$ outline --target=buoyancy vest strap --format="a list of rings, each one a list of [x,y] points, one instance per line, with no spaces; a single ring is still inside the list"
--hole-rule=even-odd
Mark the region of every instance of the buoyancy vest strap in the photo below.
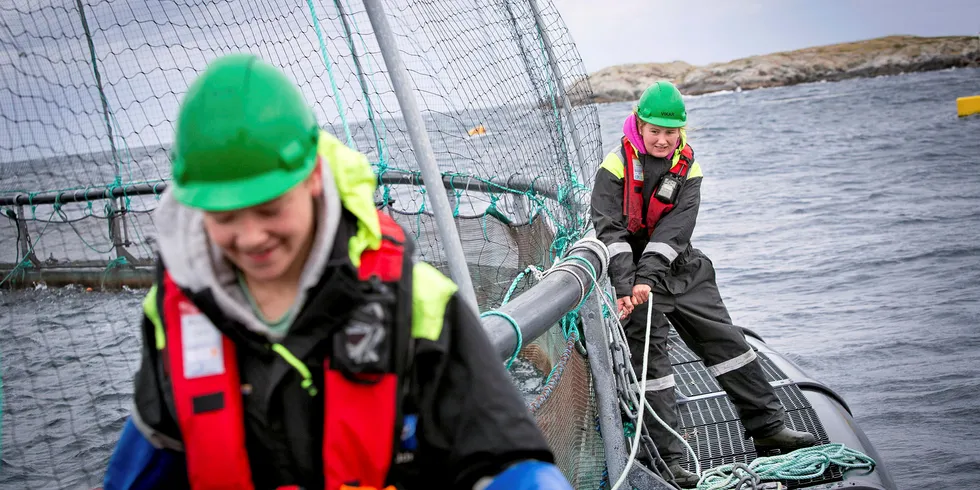
[[[358,270],[359,279],[363,281],[369,279],[373,276],[377,276],[382,282],[397,282],[401,278],[403,262],[405,234],[401,227],[389,216],[379,211],[378,213],[381,229],[382,239],[378,249],[367,249],[361,254]]]
[[[635,233],[644,227],[643,216],[644,205],[642,196],[644,176],[642,166],[636,163],[636,150],[625,135],[622,139],[622,146],[625,159],[623,209],[623,214],[627,222],[627,229],[629,233]]]
[[[394,372],[365,376],[351,379],[341,371],[329,369],[330,360],[325,360],[324,386],[324,420],[323,452],[326,490],[345,488],[383,488],[393,459],[395,438],[395,425],[398,418],[399,378]],[[378,212],[382,239],[378,249],[369,248],[361,254],[358,275],[360,280],[365,281],[375,278],[385,283],[395,283],[401,279],[404,260],[404,231],[389,215]]]
[[[392,459],[394,440],[398,379],[394,373],[382,374],[375,384],[363,384],[347,380],[342,373],[335,370],[325,370],[324,411],[326,417],[324,426],[323,449],[326,489],[337,489],[344,485],[382,488],[385,483]]]
[[[168,274],[164,279],[164,298],[163,305],[168,341],[167,354],[170,365],[170,375],[174,393],[174,403],[185,449],[188,479],[193,490],[243,489],[253,489],[249,463],[245,445],[241,391],[234,344],[217,330],[208,318],[195,307],[180,291]]]

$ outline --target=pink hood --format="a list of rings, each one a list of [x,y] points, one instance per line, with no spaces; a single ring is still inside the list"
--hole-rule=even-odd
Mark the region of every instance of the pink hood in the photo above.
[[[632,112],[626,119],[623,126],[623,132],[633,146],[638,152],[640,154],[647,154],[643,140],[638,130],[637,117],[636,113]],[[686,137],[682,129],[677,146],[674,150],[675,151],[686,143]]]
[[[625,119],[623,127],[623,132],[635,149],[641,154],[646,154],[645,146],[638,130],[637,117],[635,112],[633,112]]]

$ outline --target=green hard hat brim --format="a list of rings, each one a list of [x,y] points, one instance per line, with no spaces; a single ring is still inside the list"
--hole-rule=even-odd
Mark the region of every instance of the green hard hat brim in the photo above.
[[[316,166],[317,156],[315,149],[305,159],[303,166],[293,171],[278,169],[249,178],[233,181],[190,183],[174,187],[174,196],[177,201],[186,206],[212,212],[232,211],[262,204],[282,196],[309,177]]]
[[[680,128],[686,126],[686,121],[679,120],[675,118],[654,117],[652,116],[645,117],[638,113],[637,117],[646,123],[662,127],[671,128]]]

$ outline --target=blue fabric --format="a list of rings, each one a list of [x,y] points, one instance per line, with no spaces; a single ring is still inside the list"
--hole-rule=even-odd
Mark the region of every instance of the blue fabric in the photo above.
[[[484,490],[573,490],[564,476],[555,465],[538,461],[525,461],[512,466],[497,476]]]
[[[405,415],[401,437],[401,451],[417,451],[418,443],[416,435],[417,421],[417,416],[413,414]]]
[[[183,454],[168,450],[155,448],[138,430],[131,418],[128,418],[109,462],[103,483],[103,490],[129,490],[176,489],[187,488],[186,471]]]

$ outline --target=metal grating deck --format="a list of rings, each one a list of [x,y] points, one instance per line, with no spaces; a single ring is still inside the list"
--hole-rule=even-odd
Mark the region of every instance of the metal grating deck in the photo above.
[[[727,397],[721,396],[712,398],[690,402],[685,404],[679,405],[678,410],[681,420],[681,424],[685,427],[690,427],[736,420],[738,417],[733,406]]]
[[[716,379],[710,374],[707,371],[701,362],[673,365],[673,371],[677,387],[684,396],[694,396],[717,392],[722,390]]]
[[[744,429],[738,418],[736,410],[715,379],[706,370],[699,358],[689,349],[672,329],[668,340],[670,357],[678,390],[683,395],[694,399],[678,406],[682,433],[696,453],[703,469],[738,462],[747,463],[758,457],[753,442],[743,438]],[[787,411],[787,425],[796,430],[805,430],[817,435],[818,444],[829,443],[828,438],[815,412],[796,384],[786,384],[775,388],[775,392]],[[788,488],[798,488],[842,480],[842,472],[834,466],[819,479],[783,483]],[[787,383],[786,376],[762,353],[758,353],[767,381]],[[684,464],[687,469],[694,471],[694,463],[688,458]]]
[[[668,338],[668,354],[672,365],[676,365],[691,362],[699,362],[701,359],[688,348],[685,345],[677,334],[671,329],[671,334]]]

